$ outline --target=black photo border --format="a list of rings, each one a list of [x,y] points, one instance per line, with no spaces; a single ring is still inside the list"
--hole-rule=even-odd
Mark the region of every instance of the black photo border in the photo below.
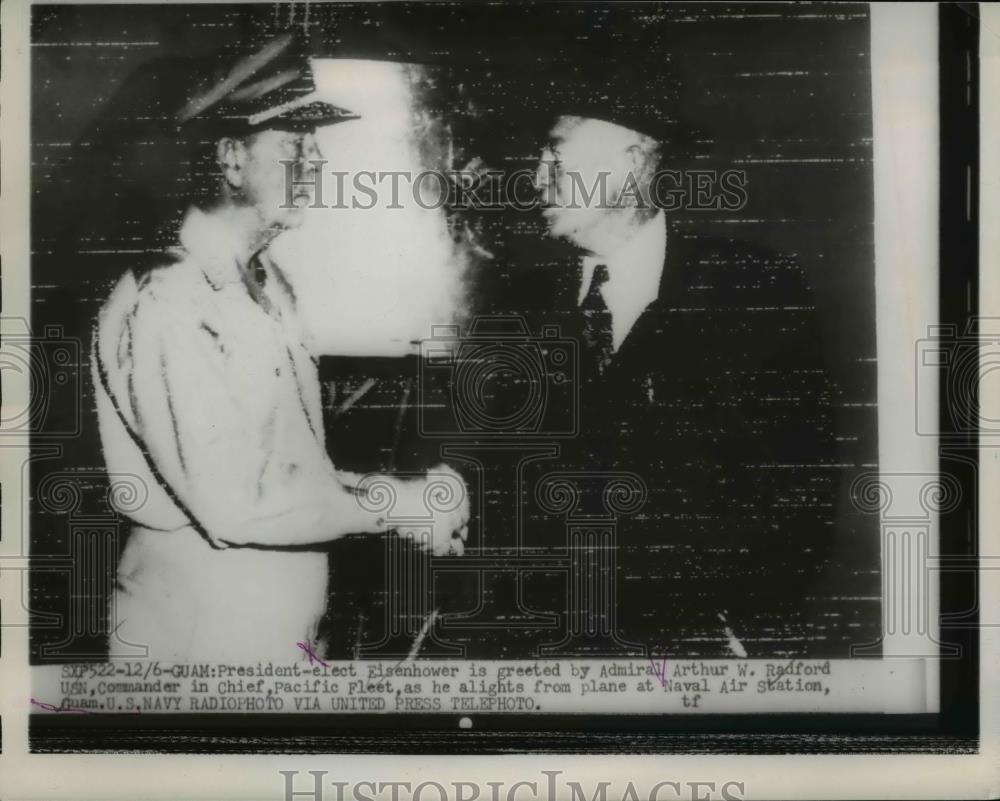
[[[975,567],[978,554],[977,510],[978,432],[957,428],[948,383],[941,381],[939,470],[960,485],[964,514],[942,516],[940,553],[957,555],[966,569],[940,571],[941,642],[960,647],[959,657],[940,661],[940,712],[932,714],[774,714],[677,716],[625,715],[476,715],[474,728],[459,729],[459,714],[410,715],[214,714],[190,715],[30,715],[29,740],[31,753],[294,754],[584,754],[812,754],[899,753],[970,754],[979,752],[979,615]],[[961,332],[972,331],[978,315],[979,27],[978,4],[943,4],[939,6],[940,171],[939,322]],[[974,469],[954,470],[956,458]]]

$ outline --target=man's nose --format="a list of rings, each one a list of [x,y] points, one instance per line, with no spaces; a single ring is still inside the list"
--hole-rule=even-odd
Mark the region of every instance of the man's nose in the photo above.
[[[322,160],[322,154],[317,141],[314,135],[309,135],[303,139],[302,152],[302,158],[308,161],[317,160]]]
[[[537,192],[543,192],[548,189],[551,182],[551,172],[554,162],[554,158],[550,152],[546,150],[542,154],[535,169],[534,186]]]
[[[318,166],[312,162],[322,159],[322,155],[314,136],[308,135],[303,137],[298,146],[297,159],[299,169],[303,171],[315,171]]]

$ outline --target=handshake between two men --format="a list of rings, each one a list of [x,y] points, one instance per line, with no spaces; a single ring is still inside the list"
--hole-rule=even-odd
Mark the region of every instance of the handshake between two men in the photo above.
[[[388,531],[395,531],[398,536],[411,540],[419,548],[437,556],[462,555],[467,538],[470,513],[470,501],[466,483],[459,473],[446,464],[439,464],[423,476],[415,478],[401,478],[384,474],[371,474],[363,477],[340,473],[341,478],[352,486],[360,505],[368,510],[383,514],[378,521]]]

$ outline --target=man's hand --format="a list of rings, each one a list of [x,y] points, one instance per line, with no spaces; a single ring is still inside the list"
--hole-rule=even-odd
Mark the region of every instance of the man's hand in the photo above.
[[[399,535],[411,538],[420,545],[428,548],[436,556],[464,554],[464,543],[467,538],[470,513],[470,500],[464,479],[448,465],[442,464],[429,471],[426,478],[406,482],[401,489],[398,502],[393,511],[393,518],[399,518],[399,524],[395,526]],[[430,531],[429,542],[426,535]]]

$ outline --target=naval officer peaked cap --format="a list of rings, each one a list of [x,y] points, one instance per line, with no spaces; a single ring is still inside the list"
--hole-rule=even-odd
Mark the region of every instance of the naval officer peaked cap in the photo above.
[[[361,118],[356,114],[325,101],[317,96],[309,60],[296,45],[297,40],[292,33],[270,39],[260,50],[228,64],[224,64],[205,82],[196,86],[193,94],[178,112],[176,120],[180,127],[209,127],[224,135],[239,136],[271,129],[308,132],[320,127]]]

